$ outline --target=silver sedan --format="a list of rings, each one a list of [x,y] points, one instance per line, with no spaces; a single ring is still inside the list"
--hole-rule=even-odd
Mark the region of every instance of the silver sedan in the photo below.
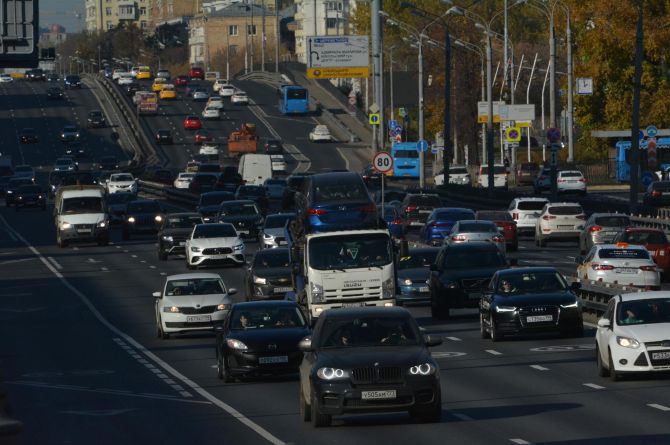
[[[494,222],[481,220],[461,220],[456,223],[447,237],[445,237],[444,243],[450,245],[468,242],[492,242],[503,254],[506,253],[505,239]]]

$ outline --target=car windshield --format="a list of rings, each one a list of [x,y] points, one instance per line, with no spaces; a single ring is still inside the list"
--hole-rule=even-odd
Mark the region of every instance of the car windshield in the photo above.
[[[22,186],[18,189],[18,193],[23,194],[38,194],[42,192],[42,190],[39,186],[33,185],[25,185],[27,186]]]
[[[69,214],[86,213],[102,213],[104,210],[102,197],[77,197],[75,198],[68,198],[63,200],[62,209],[63,213]]]
[[[225,289],[220,279],[216,278],[193,278],[191,279],[180,279],[170,280],[166,283],[165,292],[165,296],[181,296],[200,295],[221,294],[225,294]]]
[[[406,269],[428,267],[433,264],[437,255],[438,249],[428,250],[414,251],[410,250],[408,255],[399,257],[398,262],[398,269]]]
[[[191,228],[197,224],[202,224],[203,222],[202,218],[198,215],[168,215],[167,219],[165,223],[165,228],[175,229],[180,228]]]
[[[584,214],[583,210],[581,206],[553,206],[548,208],[548,213],[554,215],[559,215],[566,216]]]
[[[547,201],[521,201],[517,203],[517,208],[518,210],[529,211],[541,211],[544,207],[546,205]]]
[[[523,272],[511,274],[507,273],[500,277],[496,291],[500,294],[505,295],[564,291],[568,289],[568,285],[564,278],[557,272],[551,271],[549,272]]]
[[[466,168],[464,167],[451,167],[449,170],[450,174],[467,174],[468,172]]]
[[[442,270],[479,268],[494,267],[499,267],[507,264],[504,257],[496,247],[491,249],[472,249],[447,250],[442,265]]]
[[[106,199],[107,203],[111,205],[116,204],[125,204],[136,199],[135,195],[131,193],[115,193],[107,195]]]
[[[494,174],[506,174],[506,167],[504,166],[494,166],[494,171],[493,169]],[[488,173],[488,166],[482,166],[480,175],[484,176],[489,174]]]
[[[265,249],[258,252],[255,257],[253,264],[255,268],[268,268],[289,267],[289,261],[288,250],[284,249]]]
[[[580,178],[583,176],[581,172],[575,171],[562,171],[564,172],[560,172],[559,176],[563,178],[567,177],[574,178]]]
[[[231,193],[225,192],[227,193],[221,193],[205,194],[201,195],[200,202],[200,206],[207,206],[218,205],[227,200],[235,199]]]
[[[473,212],[449,211],[443,211],[441,212],[437,212],[434,219],[439,220],[446,220],[455,221],[473,219]]]
[[[112,175],[110,178],[110,182],[120,182],[133,181],[134,179],[132,175],[128,174],[119,174],[117,175]]]
[[[477,214],[477,219],[481,220],[494,221],[509,221],[509,222],[513,221],[512,217],[507,212],[503,211],[478,211]]]
[[[670,298],[655,298],[649,299],[628,301],[624,301],[618,304],[616,314],[618,325],[631,325],[642,324],[665,323],[670,323]]]
[[[324,203],[336,201],[348,201],[352,200],[359,201],[368,199],[368,194],[363,183],[346,183],[334,183],[317,185],[315,188],[315,201],[319,203]]]
[[[458,225],[458,232],[463,233],[491,233],[498,232],[498,228],[495,224],[483,223],[479,223],[473,222],[471,223],[462,223]]]
[[[226,204],[222,205],[221,209],[221,213],[225,215],[253,215],[260,214],[255,204],[251,203],[245,203],[243,204]]]
[[[237,233],[234,228],[231,224],[199,224],[195,229],[193,235],[194,239],[210,238],[233,237],[237,237]]]
[[[161,211],[159,204],[156,202],[150,201],[145,202],[133,202],[129,203],[127,211],[130,213],[160,213]]]
[[[327,318],[322,326],[316,347],[321,348],[333,348],[399,346],[420,346],[420,335],[415,325],[409,317],[397,316],[368,316],[352,318],[336,317]]]
[[[232,330],[261,329],[303,328],[306,327],[306,322],[304,317],[298,308],[285,305],[260,305],[249,307],[249,306],[233,310],[230,316]]]
[[[391,264],[392,258],[390,239],[388,235],[378,234],[380,235],[341,235],[318,237],[311,240],[309,247],[309,266],[318,270],[339,270],[355,268],[376,267]]]
[[[622,237],[622,241],[624,241],[633,244],[668,244],[668,240],[666,236],[663,232],[657,231],[631,231],[633,232],[628,232]]]
[[[623,216],[607,216],[597,217],[595,220],[595,224],[602,226],[611,227],[626,227],[632,225],[629,217],[621,215]]]
[[[619,249],[609,248],[604,248],[599,250],[598,255],[600,259],[649,259],[649,252],[645,249],[640,248],[634,249],[627,249],[623,248]]]
[[[272,215],[267,217],[265,221],[264,228],[268,229],[281,228],[285,227],[287,221],[295,219],[295,214],[278,214],[276,215]]]
[[[15,173],[20,173],[33,172],[33,168],[30,166],[18,166],[16,167],[15,168]]]
[[[33,183],[32,179],[26,178],[14,178],[10,179],[8,187],[12,188],[18,188],[19,186],[28,185],[32,185]]]

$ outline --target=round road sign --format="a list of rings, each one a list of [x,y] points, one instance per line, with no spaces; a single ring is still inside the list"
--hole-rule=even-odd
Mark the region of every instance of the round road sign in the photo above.
[[[374,169],[378,172],[382,173],[386,173],[390,172],[393,168],[393,159],[391,155],[387,152],[379,152],[374,156],[372,164]]]
[[[516,127],[510,127],[505,130],[506,141],[509,142],[519,142],[521,138],[521,133],[520,128]]]
[[[652,125],[649,125],[646,129],[647,136],[650,137],[654,137],[656,136],[658,131],[656,126]]]

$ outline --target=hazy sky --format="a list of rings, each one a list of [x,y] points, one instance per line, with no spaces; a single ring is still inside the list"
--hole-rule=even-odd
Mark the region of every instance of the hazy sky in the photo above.
[[[81,30],[85,27],[84,14],[84,8],[85,0],[39,0],[40,18],[40,27],[47,27],[51,24],[57,23],[65,27],[68,32],[76,32]],[[81,14],[81,21],[75,16],[75,12]]]

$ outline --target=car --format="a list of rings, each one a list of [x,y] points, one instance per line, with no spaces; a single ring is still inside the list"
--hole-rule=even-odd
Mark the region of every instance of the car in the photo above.
[[[222,79],[218,78],[213,82],[212,88],[214,92],[218,92],[221,86],[224,85],[228,85],[229,83],[230,82],[226,79]]]
[[[278,154],[270,155],[271,161],[271,168],[273,173],[285,173],[287,169],[287,164],[284,155]]]
[[[469,172],[466,166],[460,165],[451,165],[449,168],[449,184],[465,185],[467,186],[471,185],[471,177]],[[444,185],[444,170],[442,169],[434,178],[434,182],[435,186],[440,186]]]
[[[433,247],[421,247],[417,248],[411,248],[404,254],[398,256],[396,265],[397,287],[399,291],[396,295],[396,305],[401,306],[408,303],[430,302],[430,278],[431,272],[430,267],[435,261],[440,249]]]
[[[46,76],[46,80],[49,82],[56,82],[60,80],[60,77],[58,73],[54,72],[49,72]]]
[[[263,141],[263,149],[264,153],[270,155],[283,154],[284,150],[282,142],[280,139],[272,138],[268,138]]]
[[[78,140],[70,141],[63,144],[63,151],[66,156],[74,157],[75,161],[78,163],[79,160],[83,160],[87,158],[88,154],[86,149],[82,142]]]
[[[305,353],[300,366],[299,401],[299,412],[303,421],[310,421],[314,427],[330,426],[333,415],[386,411],[408,411],[411,416],[423,421],[438,422],[442,415],[440,372],[438,364],[432,357],[428,348],[443,343],[439,336],[424,335],[407,309],[396,307],[367,307],[362,308],[346,308],[326,311],[318,318],[312,334],[301,341],[300,346]]]
[[[533,184],[534,193],[537,195],[544,191],[548,191],[551,190],[551,167],[542,166],[539,170]],[[557,172],[558,175],[558,169]]]
[[[657,265],[663,279],[667,279],[670,273],[670,242],[662,229],[641,227],[631,227],[625,229],[619,233],[613,242],[614,244],[621,243],[627,243],[633,245],[642,245],[648,250],[654,261]]]
[[[115,68],[117,69],[113,69],[111,77],[112,80],[114,81],[118,80],[118,79],[121,74],[128,73],[128,72],[121,68]]]
[[[444,239],[444,244],[454,244],[474,242],[488,242],[500,249],[504,255],[506,252],[506,245],[505,238],[501,233],[497,225],[493,221],[473,220],[460,220],[454,224],[449,234]]]
[[[188,74],[190,80],[196,80],[194,79],[204,80],[204,72],[203,68],[199,67],[191,67]]]
[[[170,81],[171,79],[171,75],[169,71],[164,69],[159,69],[156,73],[155,77],[165,79],[166,81]]]
[[[657,207],[670,205],[670,181],[654,181],[647,187],[643,196],[643,205],[648,206]]]
[[[197,224],[186,241],[186,264],[189,269],[193,269],[202,266],[229,264],[240,266],[245,264],[245,246],[234,226],[229,223],[215,223],[213,224]]]
[[[134,83],[135,78],[131,75],[127,73],[121,73],[118,77],[116,81],[118,85],[122,87],[122,86]]]
[[[302,186],[302,185],[307,179],[310,174],[306,173],[301,173],[299,174],[294,174],[290,175],[287,179],[287,184],[284,190],[282,198],[282,211],[295,211],[295,196],[297,192]]]
[[[0,74],[0,83],[10,83],[14,81],[10,74],[9,74],[4,73]]]
[[[285,236],[285,229],[288,222],[295,220],[297,214],[293,213],[275,213],[267,216],[263,222],[262,228],[260,230],[258,236],[259,247],[262,249],[270,249],[287,246],[287,242]]]
[[[494,188],[501,188],[506,190],[508,186],[507,171],[507,167],[502,164],[494,164],[493,175],[493,184]],[[489,168],[488,164],[484,165],[481,165],[478,172],[477,181],[478,186],[482,188],[488,188],[488,174]]]
[[[249,99],[247,93],[239,90],[236,90],[232,96],[231,97],[231,102],[232,104],[241,105],[248,105],[249,103]]]
[[[269,199],[273,200],[282,198],[284,190],[287,185],[287,180],[282,178],[269,178],[265,180],[263,185],[266,191],[266,193]]]
[[[108,156],[103,156],[99,159],[98,164],[98,168],[101,170],[111,171],[119,169],[120,165],[118,160],[115,156],[111,155],[106,155]]]
[[[157,93],[159,93],[168,82],[164,79],[159,78],[155,78],[151,86],[151,91]]]
[[[98,172],[84,171],[80,171],[76,170],[74,171],[67,171],[61,172],[63,176],[59,185],[67,186],[68,185],[100,185],[100,177],[96,173]]]
[[[16,195],[19,188],[23,186],[34,185],[34,179],[27,177],[12,177],[8,182],[5,189],[5,203],[6,207],[9,207],[16,202]]]
[[[585,196],[587,192],[586,180],[581,172],[577,170],[563,170],[557,173],[557,191],[559,194],[576,193],[580,194],[581,196]]]
[[[375,191],[374,197],[375,203],[381,204],[382,200],[382,196],[385,204],[389,204],[392,202],[400,202],[400,205],[398,205],[398,209],[402,211],[402,201],[404,200],[408,193],[404,190],[386,187],[383,195],[380,190]]]
[[[128,193],[137,194],[138,190],[137,180],[133,176],[131,173],[116,173],[111,175],[106,181],[106,188],[108,194],[119,193]]]
[[[219,223],[231,223],[237,231],[240,237],[246,237],[252,239],[257,239],[263,222],[262,214],[255,202],[251,200],[235,200],[221,203],[217,217]]]
[[[208,99],[206,107],[209,108],[215,108],[219,110],[223,110],[224,106],[223,103],[223,99],[221,96],[213,95]]]
[[[190,79],[189,76],[185,75],[180,75],[175,78],[175,86],[187,86],[189,82]]]
[[[217,184],[221,175],[220,173],[206,172],[199,172],[194,175],[189,184],[188,191],[197,194],[213,191],[217,190]]]
[[[452,244],[442,247],[435,261],[430,267],[431,273],[429,282],[431,302],[431,316],[436,319],[444,319],[450,317],[450,310],[454,308],[477,308],[480,300],[488,286],[491,278],[496,271],[508,268],[509,264],[501,251],[490,242],[476,242],[457,244]]]
[[[245,273],[246,293],[246,301],[265,300],[281,300],[285,299],[286,293],[294,291],[291,274],[291,269],[289,263],[289,253],[287,248],[278,248],[274,249],[263,249],[256,252]]]
[[[207,106],[202,112],[202,118],[205,119],[220,119],[221,114],[218,108],[214,107]]]
[[[326,125],[319,124],[315,126],[313,130],[309,134],[309,140],[312,142],[330,142],[333,140],[329,130]]]
[[[402,201],[401,210],[404,215],[410,227],[422,227],[428,218],[436,208],[442,207],[442,202],[438,194],[418,193],[409,193],[411,194],[406,194]]]
[[[140,67],[138,66],[133,66],[127,74],[129,74],[133,77],[137,77],[137,76],[140,71]],[[122,74],[126,74],[125,72],[122,72],[118,74],[116,78],[117,78]]]
[[[217,377],[225,383],[233,382],[236,378],[255,376],[295,373],[298,369],[304,355],[299,346],[301,340],[310,334],[309,324],[297,304],[289,301],[256,301],[235,304],[223,324],[216,327],[216,343]]]
[[[53,171],[74,171],[78,169],[78,167],[73,158],[73,157],[68,156],[66,157],[61,157],[56,159],[54,164]]]
[[[209,143],[213,142],[214,138],[212,134],[207,130],[203,129],[199,129],[195,132],[194,137],[194,144],[198,144]]]
[[[39,142],[39,138],[37,132],[34,128],[23,128],[19,134],[19,140],[21,144],[33,144]]]
[[[508,212],[513,220],[516,222],[517,232],[522,233],[534,232],[536,226],[537,220],[545,206],[549,202],[546,198],[530,197],[521,197],[513,199],[508,207]]]
[[[195,88],[192,93],[191,96],[194,101],[206,101],[208,100],[210,96],[208,92],[203,88]]]
[[[158,129],[155,134],[155,140],[157,144],[172,144],[173,142],[173,138],[171,130],[167,129]]]
[[[527,162],[523,163],[518,163],[516,171],[516,185],[533,185],[536,178],[540,169],[538,164],[534,162]]]
[[[93,110],[88,113],[87,120],[87,124],[88,128],[104,128],[106,125],[106,121],[103,113],[99,110]]]
[[[125,84],[122,89],[128,96],[133,97],[137,91],[141,91],[142,89],[141,85],[137,82],[131,82]]]
[[[146,66],[141,66],[143,67],[138,67],[136,71],[130,73],[138,80],[150,80],[152,77],[152,73],[150,68]]]
[[[54,87],[49,87],[47,90],[47,99],[50,100],[56,100],[63,99],[65,96],[63,89],[57,86],[52,86]]]
[[[585,215],[583,208],[577,203],[563,202],[561,203],[548,203],[544,207],[536,221],[535,232],[535,244],[539,247],[545,247],[548,241],[557,239],[568,240],[579,240],[581,229],[584,223]]]
[[[66,75],[64,78],[64,85],[65,89],[77,88],[80,89],[82,84],[81,82],[81,78],[77,75]]]
[[[17,213],[21,208],[32,207],[37,207],[46,210],[46,194],[41,186],[34,185],[23,185],[19,187],[14,194],[14,206]]]
[[[210,158],[219,159],[219,147],[217,143],[211,142],[203,142],[200,146],[198,150],[198,154]]]
[[[580,254],[584,255],[596,244],[610,244],[623,230],[634,225],[628,215],[613,213],[593,213],[586,221],[583,225],[580,233],[579,242]]]
[[[192,212],[184,212],[182,213],[169,213],[164,217],[158,233],[158,259],[161,261],[166,261],[170,255],[179,254],[185,254],[185,249],[186,241],[196,224],[204,224],[204,222],[200,214]]]
[[[267,212],[269,204],[267,195],[265,189],[262,185],[242,185],[237,188],[235,195],[235,200],[251,200],[255,202],[260,211],[264,214]]]
[[[195,175],[195,173],[187,172],[180,172],[176,178],[173,183],[174,188],[179,189],[188,189],[189,185],[191,181]]]
[[[168,339],[172,334],[196,331],[213,331],[215,326],[223,322],[231,308],[232,304],[231,296],[236,293],[236,288],[227,288],[220,276],[214,273],[191,273],[167,276],[163,290],[152,293],[156,300],[155,305],[156,333],[159,338]]]
[[[73,125],[67,125],[63,127],[60,136],[61,142],[69,142],[79,140],[80,136],[80,132],[77,126]]]
[[[667,373],[670,356],[668,349],[667,334],[670,329],[670,294],[666,291],[649,291],[651,292],[629,293],[613,296],[609,301],[604,314],[598,321],[595,337],[595,346],[598,375],[616,381],[633,374],[644,374]]]
[[[135,194],[128,193],[115,193],[106,195],[105,201],[110,219],[110,223],[122,223],[126,216],[128,203],[137,199]]]
[[[583,337],[584,330],[581,301],[573,291],[580,288],[580,283],[569,284],[555,267],[524,267],[497,271],[493,276],[479,303],[480,321],[480,337],[489,338],[494,342],[502,340],[505,335],[524,334],[534,334],[546,332],[557,332],[566,337]]]
[[[15,178],[24,178],[29,179],[34,182],[35,180],[35,169],[30,165],[21,164],[23,165],[18,165],[14,167],[14,171],[13,176]]]
[[[209,223],[216,222],[216,218],[222,203],[228,201],[234,201],[235,199],[234,193],[223,191],[211,191],[209,192],[201,193],[196,209],[203,218],[204,223]]]
[[[507,211],[480,210],[476,212],[476,220],[484,220],[494,222],[499,229],[505,240],[507,251],[518,251],[518,235],[516,223],[512,218]]]
[[[0,176],[0,196],[5,196],[7,187],[9,183],[12,178],[12,176]]]
[[[235,91],[236,91],[234,86],[230,84],[224,84],[220,86],[220,87],[217,91],[220,96],[226,98],[230,98],[234,95]]]
[[[183,128],[187,130],[198,130],[202,128],[202,122],[199,117],[193,115],[189,115],[184,119],[183,124]]]
[[[156,200],[142,199],[137,199],[127,204],[127,208],[126,217],[123,221],[122,232],[122,239],[128,241],[133,234],[157,233],[161,226],[165,215],[161,206]]]
[[[445,239],[449,234],[456,223],[461,220],[471,220],[475,219],[475,212],[468,208],[450,207],[438,207],[431,212],[420,232],[420,240],[426,244],[436,246],[442,245]]]
[[[26,72],[25,77],[27,80],[34,81],[44,81],[46,80],[46,76],[45,71],[39,68],[34,68],[36,69],[29,70]]]
[[[643,246],[623,243],[615,244],[600,244],[594,245],[585,257],[576,257],[577,269],[576,274],[579,278],[606,283],[611,283],[634,286],[649,289],[660,289],[660,273],[648,250]]]
[[[367,164],[361,172],[361,176],[368,187],[373,186],[380,185],[382,178],[382,174],[375,170],[372,164]]]
[[[383,206],[377,203],[377,213],[385,222],[388,229],[391,235],[394,240],[401,240],[405,238],[406,228],[406,222],[402,214],[398,208],[390,204],[386,204]]]
[[[177,93],[174,85],[172,84],[164,84],[161,89],[159,93],[159,99],[164,100],[173,100],[177,99]]]

